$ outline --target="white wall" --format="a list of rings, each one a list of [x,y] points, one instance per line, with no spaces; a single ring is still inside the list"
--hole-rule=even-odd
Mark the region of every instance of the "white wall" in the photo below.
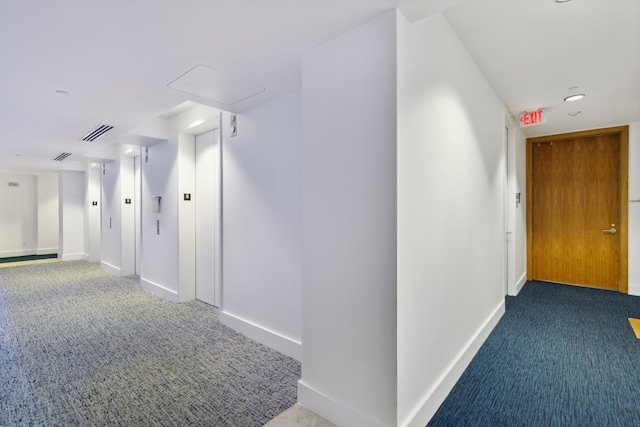
[[[505,109],[443,16],[438,14],[410,25],[401,14],[398,19],[398,335],[398,425],[425,426],[504,312],[504,156]]]
[[[101,212],[101,267],[115,275],[120,275],[121,269],[121,240],[120,236],[121,224],[120,185],[120,160],[118,160],[104,164],[101,170],[101,197],[102,201]]]
[[[508,151],[508,190],[506,196],[508,231],[511,233],[507,235],[508,245],[508,295],[516,296],[527,281],[526,262],[526,138],[514,118],[506,115],[506,125],[509,130]],[[520,193],[520,203],[516,203],[516,193]]]
[[[119,193],[120,215],[120,274],[126,276],[135,274],[135,209],[136,205],[134,202],[135,191],[134,166],[135,159],[131,156],[126,156],[122,155],[120,159],[119,179],[120,183]],[[128,199],[131,203],[125,203]]]
[[[27,174],[15,173],[2,173],[0,177],[0,197],[3,201],[0,206],[0,257],[7,257],[40,254],[54,254],[58,252],[59,226],[58,185],[58,173]],[[18,183],[18,187],[8,186],[9,182]]]
[[[21,174],[0,174],[0,211],[0,257],[10,257],[34,254],[38,245],[37,236],[38,219],[37,212],[37,177],[33,175]],[[9,186],[9,183],[17,183],[17,187]]]
[[[633,295],[640,295],[640,265],[637,261],[640,257],[640,122],[629,124],[629,200],[637,200],[634,202],[630,202],[628,212],[628,238],[629,246],[628,257],[629,261],[628,265],[629,293]]]
[[[301,358],[302,250],[301,211],[302,183],[302,120],[300,91],[238,115],[238,135],[232,138],[228,136],[229,114],[223,114],[223,299],[221,321],[234,328],[297,359]]]
[[[148,148],[148,162],[143,157],[141,165],[142,171],[142,188],[141,195],[143,208],[141,218],[142,222],[141,285],[150,291],[176,302],[178,301],[178,210],[177,141],[173,140],[160,143]],[[152,213],[151,204],[152,196],[161,196],[161,213]],[[157,232],[156,220],[160,220],[160,233]]]
[[[338,425],[351,426],[377,425],[390,426],[396,424],[396,12],[392,11],[342,36],[303,55],[302,105],[303,117],[303,219],[302,378],[299,383],[298,396],[300,403]]]
[[[195,139],[193,135],[181,133],[178,137],[178,169],[179,189],[178,193],[179,225],[180,234],[179,239],[179,301],[187,301],[195,298],[196,275],[196,247],[195,204],[198,200],[187,201],[183,200],[183,195],[187,193],[191,194],[197,199],[195,184]]]
[[[527,198],[526,189],[526,138],[521,130],[517,128],[515,142],[515,187],[514,192],[521,194],[520,198],[521,202],[515,211],[514,243],[515,249],[515,288],[510,290],[510,295],[517,295],[527,281],[527,256],[526,249],[527,245],[526,202]]]
[[[59,171],[59,247],[58,258],[64,261],[83,259],[84,247],[84,196],[85,192],[84,185],[84,172],[70,171]]]
[[[59,225],[58,176],[57,172],[48,174],[39,174],[37,177],[37,214],[38,218],[37,231],[37,254],[54,254],[58,253]]]
[[[85,225],[84,236],[84,259],[91,262],[99,262],[101,259],[101,244],[100,240],[101,226],[100,220],[101,214],[101,169],[99,166],[87,168],[85,174],[85,185],[84,218]],[[98,203],[93,206],[93,202]]]
[[[211,123],[218,124],[220,111],[203,105],[196,106],[169,119],[167,123],[167,141],[148,147],[148,163],[145,159],[146,155],[144,148],[141,161],[142,177],[141,201],[143,206],[141,218],[142,224],[141,285],[148,290],[175,302],[180,302],[193,299],[195,294],[194,263],[195,234],[191,203],[183,200],[183,193],[194,193],[193,136],[202,127],[210,129]],[[151,202],[153,196],[162,196],[160,213],[152,213]],[[160,233],[158,234],[157,221],[160,221]]]

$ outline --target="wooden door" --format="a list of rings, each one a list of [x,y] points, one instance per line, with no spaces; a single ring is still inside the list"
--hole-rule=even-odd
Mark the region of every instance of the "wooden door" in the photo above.
[[[627,141],[618,128],[611,132],[595,131],[528,139],[528,242],[529,278],[539,280],[627,291],[626,274],[626,205],[627,165],[625,161]]]

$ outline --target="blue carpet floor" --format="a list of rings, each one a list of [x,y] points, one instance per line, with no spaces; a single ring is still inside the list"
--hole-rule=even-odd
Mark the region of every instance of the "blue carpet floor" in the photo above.
[[[609,291],[554,284],[529,281],[517,297],[507,297],[505,314],[438,411],[429,423],[428,427],[451,426],[640,426],[640,344],[629,324],[628,317],[640,318],[640,298]]]

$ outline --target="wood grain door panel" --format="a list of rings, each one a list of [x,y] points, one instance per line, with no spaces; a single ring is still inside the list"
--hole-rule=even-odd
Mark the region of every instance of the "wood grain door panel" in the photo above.
[[[533,279],[626,291],[626,265],[621,264],[626,255],[621,253],[621,246],[626,243],[626,194],[626,166],[621,159],[627,151],[617,127],[615,132],[603,133],[589,132],[528,139],[528,192],[527,196],[528,248],[528,277]],[[618,230],[615,234],[602,232],[611,228]]]

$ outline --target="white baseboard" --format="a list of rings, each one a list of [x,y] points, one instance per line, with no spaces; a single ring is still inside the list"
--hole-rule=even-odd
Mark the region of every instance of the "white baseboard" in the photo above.
[[[326,395],[310,386],[302,380],[298,380],[298,403],[309,410],[317,414],[331,423],[337,426],[372,427],[384,427],[384,424],[376,420],[373,420],[352,407]]]
[[[629,283],[628,288],[628,294],[634,296],[640,296],[640,284],[633,284]]]
[[[33,255],[33,251],[21,250],[12,250],[10,251],[4,251],[0,252],[0,258],[5,258],[22,256]]]
[[[4,251],[0,252],[0,258],[7,257],[29,256],[34,255],[49,255],[58,253],[58,248],[43,248],[35,249],[31,249]]]
[[[36,250],[36,254],[39,255],[44,255],[57,254],[59,249],[58,247],[53,247],[55,248],[39,248]]]
[[[219,320],[225,325],[263,344],[299,361],[301,360],[301,355],[302,347],[301,343],[285,336],[227,312],[221,311],[219,314]]]
[[[525,271],[516,284],[516,292],[514,296],[517,296],[522,289],[526,283],[527,279],[527,272]]]
[[[76,253],[74,254],[63,254],[58,256],[58,258],[62,261],[68,261],[83,260],[83,254],[81,253]]]
[[[399,425],[403,427],[424,427],[433,416],[443,402],[473,358],[505,312],[505,303],[503,299],[493,312],[468,343],[458,356],[441,376],[438,381],[424,396],[421,401],[407,418]]]
[[[121,275],[121,271],[119,267],[114,266],[104,261],[101,261],[101,265],[102,269],[114,275],[119,276]]]
[[[141,286],[146,290],[156,295],[178,304],[178,293],[175,291],[166,288],[160,285],[145,279],[141,277],[140,282]]]

